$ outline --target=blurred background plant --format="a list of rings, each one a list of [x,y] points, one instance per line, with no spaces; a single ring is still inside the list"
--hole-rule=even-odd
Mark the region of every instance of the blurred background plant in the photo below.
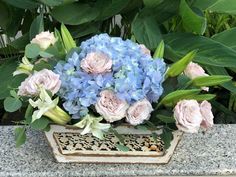
[[[59,28],[61,23],[64,23],[72,34],[78,45],[84,40],[95,34],[103,33],[107,33],[113,36],[120,36],[125,39],[131,39],[146,45],[153,53],[161,40],[164,40],[165,46],[165,60],[170,63],[179,59],[185,54],[195,49],[199,50],[194,60],[202,66],[210,75],[229,75],[233,77],[233,81],[222,84],[221,87],[215,87],[209,92],[214,92],[218,95],[212,102],[214,109],[216,123],[236,123],[236,85],[235,81],[236,61],[236,0],[132,0],[26,0],[0,0],[0,77],[1,81],[0,88],[0,101],[9,96],[10,88],[16,88],[24,78],[21,76],[13,77],[12,74],[23,55],[25,47],[35,35],[44,30],[48,30],[52,31],[56,28]],[[22,117],[21,112],[11,114],[3,112],[3,100],[0,104],[1,113],[1,124],[9,124]],[[167,86],[170,87],[175,87],[174,81]]]

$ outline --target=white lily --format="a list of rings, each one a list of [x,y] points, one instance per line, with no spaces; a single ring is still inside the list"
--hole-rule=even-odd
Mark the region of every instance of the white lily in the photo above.
[[[16,71],[13,72],[13,76],[21,74],[25,74],[30,75],[33,69],[34,65],[30,63],[30,61],[24,56],[22,59],[22,63],[20,63],[16,70]]]
[[[65,124],[70,121],[70,116],[64,111],[59,107],[57,105],[59,101],[59,97],[53,100],[51,98],[48,94],[46,90],[42,88],[40,88],[40,92],[39,99],[35,101],[34,102],[31,98],[29,101],[32,107],[37,108],[39,109],[35,111],[34,112],[32,116],[32,122],[33,122],[38,119],[39,119],[44,115],[51,119],[52,120],[56,123],[64,125]]]
[[[94,136],[100,139],[103,139],[104,137],[104,132],[107,132],[111,126],[112,125],[108,124],[100,123],[100,121],[104,118],[100,117],[96,117],[88,114],[79,122],[73,125],[80,128],[84,128],[84,130],[80,133],[83,135],[91,132],[93,135]]]

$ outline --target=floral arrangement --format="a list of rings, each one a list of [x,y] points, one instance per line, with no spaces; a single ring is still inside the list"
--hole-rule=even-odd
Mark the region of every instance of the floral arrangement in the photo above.
[[[198,132],[200,127],[207,129],[213,126],[213,118],[214,118],[209,100],[214,99],[215,95],[207,92],[211,91],[210,86],[216,86],[232,79],[228,76],[221,76],[219,75],[209,76],[200,65],[192,61],[198,51],[192,51],[171,65],[165,64],[164,55],[164,50],[165,44],[161,42],[152,56],[151,51],[141,44],[137,44],[134,40],[124,40],[119,37],[111,37],[106,34],[102,34],[96,35],[84,41],[77,47],[69,32],[63,24],[60,32],[56,29],[54,33],[48,31],[37,34],[25,48],[25,55],[13,75],[23,74],[25,78],[21,83],[18,88],[11,90],[11,97],[7,97],[4,102],[4,106],[7,111],[13,112],[19,109],[25,110],[25,120],[20,122],[25,126],[16,128],[16,141],[18,146],[24,143],[25,139],[25,132],[28,127],[48,131],[51,123],[63,125],[67,124],[84,129],[81,134],[91,133],[96,137],[102,139],[107,132],[113,132],[119,140],[122,136],[115,132],[114,127],[125,123],[136,128],[154,130],[161,127],[163,130],[162,137],[167,148],[172,138],[172,131],[178,129],[185,132],[194,133]],[[175,83],[176,87],[170,87],[170,82]]]

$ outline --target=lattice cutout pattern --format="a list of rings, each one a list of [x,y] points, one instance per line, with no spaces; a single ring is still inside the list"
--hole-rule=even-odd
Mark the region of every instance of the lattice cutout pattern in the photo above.
[[[106,154],[106,152],[122,154],[122,152],[118,150],[116,146],[119,141],[118,140],[113,134],[110,134],[106,135],[104,140],[101,140],[97,138],[92,136],[92,134],[81,135],[80,133],[64,132],[54,132],[53,135],[57,143],[62,154],[73,154],[77,153],[81,154],[81,152],[85,154],[89,154],[92,152],[101,152],[101,154]],[[164,144],[158,136],[155,142],[152,136],[153,135],[125,134],[124,135],[125,141],[124,145],[128,147],[129,147],[130,151],[126,153],[127,156],[129,152],[135,152],[135,155],[160,155],[164,153]]]

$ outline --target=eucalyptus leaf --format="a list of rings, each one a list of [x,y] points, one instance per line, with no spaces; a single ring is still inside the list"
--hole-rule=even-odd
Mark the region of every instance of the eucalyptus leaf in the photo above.
[[[37,44],[28,44],[25,49],[25,53],[26,57],[31,58],[36,58],[39,54],[41,50],[40,46]]]
[[[20,107],[21,109],[22,103],[18,98],[8,97],[4,100],[4,109],[8,112],[13,112],[17,111]]]

